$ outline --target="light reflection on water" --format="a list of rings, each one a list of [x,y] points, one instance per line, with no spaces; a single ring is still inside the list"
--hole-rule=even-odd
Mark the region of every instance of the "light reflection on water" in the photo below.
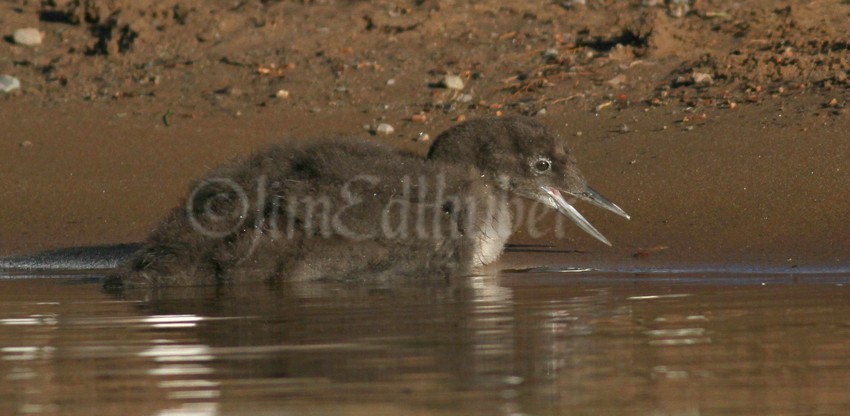
[[[8,280],[0,282],[0,414],[111,414],[134,415],[305,414],[614,414],[693,415],[716,414],[839,414],[850,407],[850,285],[850,276],[759,276],[757,280],[724,276],[714,285],[710,278],[665,275],[663,279],[555,273],[507,274],[440,284],[410,283],[378,286],[345,284],[309,284],[281,287],[256,286],[184,288],[129,293],[119,297],[102,293],[95,283],[63,279]]]

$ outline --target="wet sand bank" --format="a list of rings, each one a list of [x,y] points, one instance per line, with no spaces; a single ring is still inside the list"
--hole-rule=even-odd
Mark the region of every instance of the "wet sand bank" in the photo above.
[[[513,243],[543,244],[554,250],[575,250],[617,262],[732,263],[780,266],[850,265],[850,175],[847,170],[850,123],[846,117],[822,116],[766,105],[710,112],[711,121],[689,131],[676,124],[677,110],[629,111],[596,114],[576,110],[541,117],[542,121],[568,138],[591,185],[632,214],[631,222],[619,221],[594,207],[580,204],[579,208],[615,245],[605,248],[568,223],[562,240],[547,232],[542,239],[532,239],[521,224]],[[0,253],[16,255],[55,248],[140,241],[167,211],[181,203],[190,181],[214,165],[282,138],[305,140],[327,134],[329,123],[320,115],[288,121],[285,114],[267,112],[239,117],[193,119],[165,127],[155,114],[121,116],[122,108],[94,105],[72,115],[64,108],[40,108],[36,113],[52,121],[43,125],[25,117],[33,112],[6,104],[1,117],[8,133],[0,157],[4,207],[0,219]],[[373,137],[361,131],[356,114],[335,117],[336,133],[360,136],[367,140],[381,140],[423,153],[428,144]],[[23,147],[10,138],[28,138],[34,145]],[[632,130],[624,134],[615,130],[626,121]],[[538,228],[544,229],[556,217],[549,215]],[[435,133],[445,126],[428,126]]]

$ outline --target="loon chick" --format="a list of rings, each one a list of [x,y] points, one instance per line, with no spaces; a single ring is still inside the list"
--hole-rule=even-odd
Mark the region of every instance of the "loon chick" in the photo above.
[[[551,133],[545,126],[525,116],[474,119],[449,128],[435,139],[426,159],[375,143],[344,138],[328,139],[306,144],[275,144],[251,156],[217,167],[192,185],[188,198],[155,229],[141,248],[105,280],[108,288],[236,283],[246,281],[292,281],[330,278],[375,279],[403,276],[420,277],[465,274],[498,259],[513,228],[508,196],[518,196],[542,202],[573,220],[579,227],[607,245],[611,244],[564,197],[580,198],[629,219],[629,215],[588,186],[564,140]]]

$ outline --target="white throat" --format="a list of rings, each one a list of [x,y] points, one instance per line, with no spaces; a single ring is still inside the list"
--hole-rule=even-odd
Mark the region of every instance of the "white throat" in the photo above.
[[[512,219],[509,205],[503,193],[503,197],[492,196],[487,199],[487,207],[478,211],[481,217],[476,223],[477,234],[473,236],[473,245],[472,267],[478,267],[491,263],[497,259],[503,251],[504,247],[512,232]]]

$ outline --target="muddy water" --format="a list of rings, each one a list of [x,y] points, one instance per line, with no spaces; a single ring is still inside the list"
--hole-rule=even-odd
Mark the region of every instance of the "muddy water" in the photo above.
[[[688,275],[573,274],[547,273],[514,273],[441,284],[402,284],[387,286],[320,284],[275,287],[191,288],[134,292],[118,297],[102,293],[95,282],[82,278],[0,280],[0,414],[124,415],[309,414],[609,414],[628,415],[841,414],[850,408],[850,274],[760,275]]]

